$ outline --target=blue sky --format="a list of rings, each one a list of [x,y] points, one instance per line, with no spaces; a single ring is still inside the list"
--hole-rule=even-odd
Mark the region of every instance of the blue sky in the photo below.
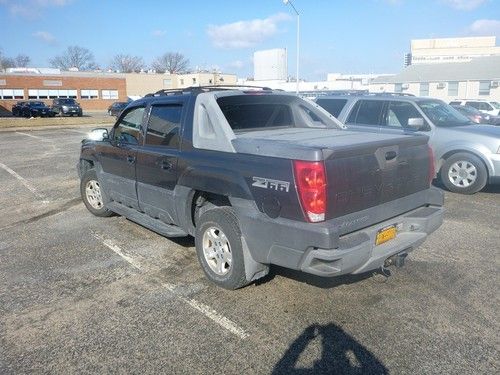
[[[0,48],[5,56],[13,57],[20,53],[29,55],[32,61],[30,65],[40,67],[48,66],[48,59],[62,53],[69,45],[79,45],[93,51],[96,62],[105,69],[114,55],[121,53],[141,56],[148,64],[157,56],[169,51],[182,53],[189,59],[191,68],[218,68],[227,73],[234,73],[241,77],[253,76],[252,56],[255,50],[287,47],[290,76],[295,73],[296,18],[290,6],[284,5],[282,0],[204,0],[160,0],[126,1],[102,0],[0,0]],[[325,79],[328,72],[355,73],[394,73],[400,70],[411,39],[484,35],[496,35],[500,43],[500,0],[291,0],[300,13],[301,35],[301,77],[310,80]]]

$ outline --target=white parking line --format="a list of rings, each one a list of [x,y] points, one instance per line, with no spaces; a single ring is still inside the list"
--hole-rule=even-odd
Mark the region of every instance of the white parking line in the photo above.
[[[204,315],[230,332],[242,339],[246,338],[249,336],[247,332],[229,319],[220,314],[209,306],[194,299],[185,297],[178,292],[177,286],[173,284],[163,283],[162,285],[178,299]],[[123,252],[121,248],[115,244],[112,240],[103,238],[99,233],[92,232],[92,235],[110,249],[125,260],[125,261],[138,270],[142,270],[143,266],[139,262]]]
[[[13,170],[4,164],[0,162],[0,168],[4,169],[6,171],[21,182],[21,184],[22,184],[38,198],[43,200],[44,196],[42,194],[38,193],[36,189],[25,179]]]
[[[52,142],[51,140],[41,137],[33,135],[28,133],[20,132],[16,132],[16,134],[18,134],[26,136],[39,140],[46,142]]]

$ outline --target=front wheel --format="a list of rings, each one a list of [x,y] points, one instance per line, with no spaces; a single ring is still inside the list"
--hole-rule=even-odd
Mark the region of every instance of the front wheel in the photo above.
[[[90,169],[85,172],[81,180],[80,188],[82,199],[86,207],[90,212],[96,216],[103,217],[107,217],[113,215],[113,212],[107,209],[104,204],[104,193],[102,189],[98,180],[97,175],[94,169]]]
[[[484,164],[479,158],[474,155],[467,153],[456,153],[448,158],[443,164],[441,168],[440,175],[441,180],[448,190],[456,193],[467,194],[473,194],[483,189],[487,182],[488,173]]]
[[[243,250],[240,231],[238,221],[232,208],[230,207],[218,207],[207,211],[201,215],[197,221],[197,226],[195,236],[195,242],[198,259],[203,270],[207,278],[222,288],[234,290],[242,287],[248,284],[245,273]]]

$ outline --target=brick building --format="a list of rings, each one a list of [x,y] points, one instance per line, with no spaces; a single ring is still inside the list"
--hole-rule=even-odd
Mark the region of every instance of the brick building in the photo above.
[[[20,100],[41,100],[50,105],[53,98],[74,98],[81,104],[83,111],[99,111],[106,110],[110,104],[116,101],[127,101],[126,81],[124,75],[118,74],[74,72],[67,72],[52,74],[41,74],[33,72],[23,72],[21,73],[0,73],[0,112],[10,111],[13,105]]]

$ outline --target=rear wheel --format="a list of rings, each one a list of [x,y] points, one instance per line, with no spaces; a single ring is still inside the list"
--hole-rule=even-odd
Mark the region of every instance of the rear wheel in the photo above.
[[[111,216],[113,212],[107,209],[104,204],[104,196],[105,194],[101,187],[94,169],[90,169],[85,172],[81,180],[80,188],[82,199],[85,205],[90,212],[96,216],[105,217]]]
[[[440,173],[441,180],[448,190],[456,193],[467,194],[473,194],[483,189],[487,182],[488,173],[485,166],[481,160],[474,155],[467,153],[456,153],[448,158],[443,164]]]
[[[203,270],[207,278],[222,288],[235,290],[248,284],[245,273],[243,250],[240,231],[238,221],[231,207],[219,207],[207,211],[201,215],[197,221],[197,225],[195,237],[195,242],[198,259]]]

